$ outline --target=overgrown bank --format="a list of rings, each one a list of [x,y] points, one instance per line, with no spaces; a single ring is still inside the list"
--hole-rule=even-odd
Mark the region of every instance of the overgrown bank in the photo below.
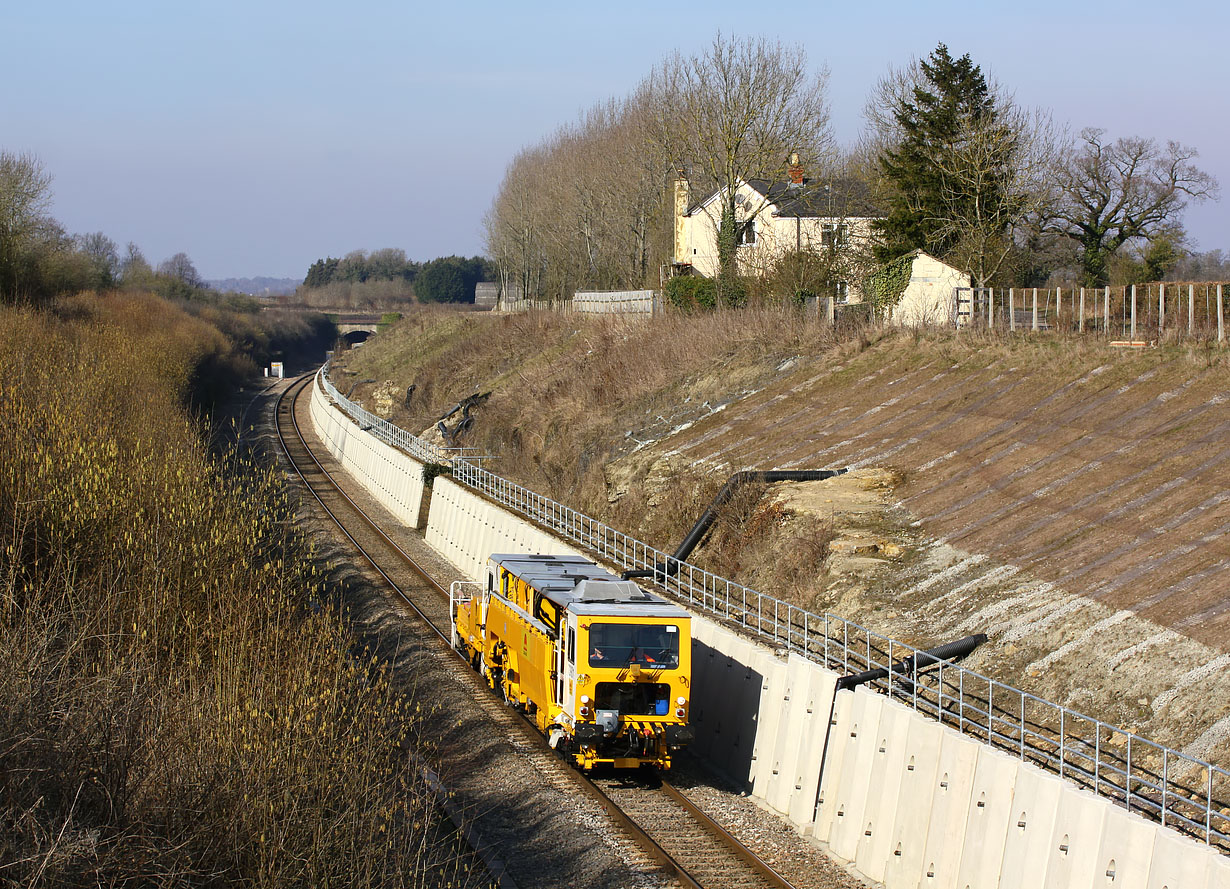
[[[377,380],[356,389],[369,406],[428,436],[447,409],[473,392],[491,392],[457,442],[495,455],[494,469],[670,551],[729,473],[737,469],[855,467],[836,482],[782,486],[738,500],[693,559],[781,598],[832,611],[905,641],[926,645],[970,632],[989,631],[993,641],[972,660],[975,669],[1205,757],[1220,751],[1230,721],[1223,675],[1230,506],[1224,496],[1227,366],[1224,350],[1176,347],[1127,354],[1098,343],[1050,336],[1005,338],[969,332],[921,334],[863,329],[839,335],[795,312],[751,311],[630,324],[546,315],[499,317],[418,314],[342,361],[342,380]]]
[[[448,841],[435,832],[435,802],[407,758],[419,741],[415,707],[391,688],[382,670],[354,644],[304,541],[290,529],[291,510],[278,476],[239,461],[212,458],[184,404],[234,347],[217,327],[156,298],[130,295],[70,300],[46,312],[0,308],[0,527],[5,528],[0,573],[0,882],[18,885],[473,885]]]

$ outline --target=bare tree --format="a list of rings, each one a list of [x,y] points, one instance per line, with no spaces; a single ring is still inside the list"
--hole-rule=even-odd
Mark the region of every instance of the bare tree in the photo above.
[[[1108,281],[1108,260],[1128,242],[1148,239],[1173,231],[1189,201],[1216,199],[1220,188],[1216,178],[1193,164],[1198,151],[1170,140],[1163,149],[1155,140],[1138,137],[1120,138],[1107,143],[1103,129],[1087,128],[1081,132],[1078,144],[1070,150],[1055,174],[1059,198],[1047,228],[1078,243],[1085,285],[1102,286]]]
[[[88,258],[93,270],[94,283],[96,287],[105,288],[112,287],[119,278],[121,263],[117,244],[102,231],[77,236],[75,240],[79,250]]]
[[[1053,174],[1063,138],[1048,112],[1024,110],[1002,94],[997,100],[998,110],[994,121],[963,116],[956,139],[938,147],[933,158],[934,167],[940,174],[940,216],[931,220],[936,234],[955,245],[944,259],[970,273],[978,287],[986,286],[998,275],[1020,244],[1034,238],[1040,222],[1054,206]]]
[[[18,299],[28,287],[27,278],[31,270],[37,244],[58,229],[47,213],[51,200],[51,178],[38,158],[31,154],[0,153],[0,298],[12,300]]]
[[[181,252],[174,255],[160,264],[157,270],[159,274],[183,283],[189,287],[196,288],[204,285],[192,261],[186,253]]]
[[[809,70],[805,51],[799,46],[789,47],[760,38],[725,38],[719,34],[705,53],[686,57],[678,54],[667,59],[652,76],[662,113],[657,138],[667,154],[691,169],[692,177],[722,194],[716,205],[720,277],[727,280],[735,274],[735,251],[744,227],[765,206],[740,207],[736,200],[738,186],[754,178],[775,181],[785,178],[791,154],[796,152],[813,165],[828,157],[831,147],[826,69],[814,74]]]

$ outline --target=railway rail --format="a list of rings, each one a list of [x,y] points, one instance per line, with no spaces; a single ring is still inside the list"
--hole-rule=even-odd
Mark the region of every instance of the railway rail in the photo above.
[[[410,611],[413,619],[433,635],[435,647],[448,657],[500,732],[520,737],[536,754],[536,763],[546,779],[562,791],[582,794],[596,802],[625,836],[672,881],[688,889],[707,887],[792,889],[792,885],[667,782],[655,777],[585,777],[550,749],[542,735],[514,710],[506,706],[452,649],[447,591],[348,494],[315,456],[299,425],[295,404],[315,378],[309,375],[298,379],[279,395],[274,412],[278,443],[302,485],[363,558]],[[513,886],[513,879],[496,852],[471,830],[466,835],[502,887]]]

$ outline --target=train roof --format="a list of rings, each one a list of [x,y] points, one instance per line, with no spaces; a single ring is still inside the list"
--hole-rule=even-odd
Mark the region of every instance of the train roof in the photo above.
[[[492,554],[489,559],[528,583],[548,599],[575,614],[598,615],[613,615],[633,611],[638,614],[666,617],[686,618],[690,616],[686,610],[653,593],[645,590],[631,580],[624,580],[581,556],[568,555]]]

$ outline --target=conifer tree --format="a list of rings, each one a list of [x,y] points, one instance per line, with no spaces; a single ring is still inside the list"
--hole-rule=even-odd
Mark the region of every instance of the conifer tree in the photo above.
[[[941,42],[928,58],[919,63],[917,80],[899,95],[890,111],[900,136],[896,144],[886,146],[876,158],[877,171],[889,189],[884,201],[886,217],[873,225],[882,242],[875,247],[876,258],[883,262],[920,248],[942,257],[956,247],[961,235],[949,221],[969,208],[962,205],[980,201],[994,203],[1002,186],[995,176],[981,177],[983,194],[960,194],[952,187],[950,166],[944,163],[972,130],[984,130],[995,123],[998,112],[996,100],[981,70],[967,54],[955,60]]]

